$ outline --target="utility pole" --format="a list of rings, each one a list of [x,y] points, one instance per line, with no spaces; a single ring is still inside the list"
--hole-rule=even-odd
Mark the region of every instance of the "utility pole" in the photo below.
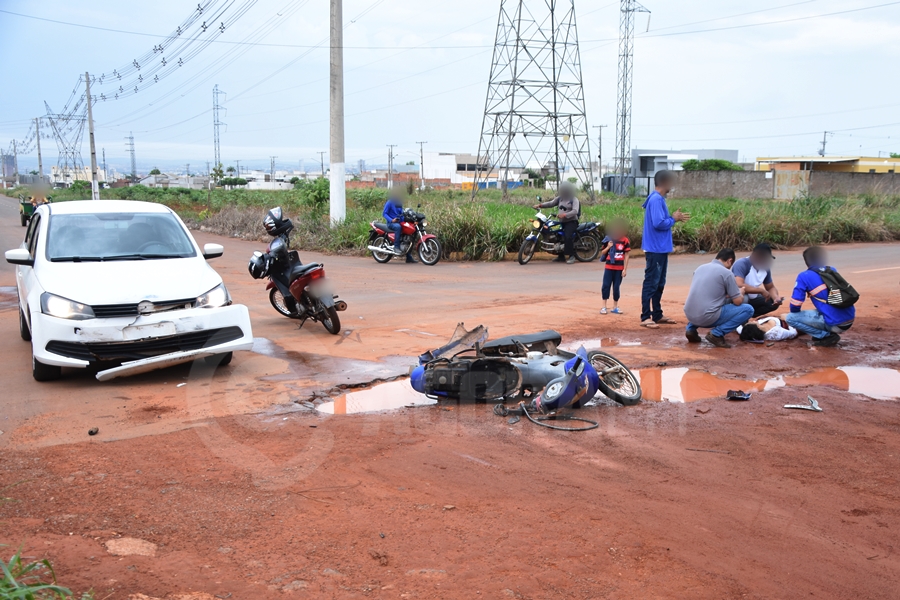
[[[603,178],[602,169],[602,129],[609,126],[607,125],[595,125],[594,128],[598,129],[598,164],[599,178],[602,186],[602,176]]]
[[[219,116],[219,112],[222,108],[219,102],[219,94],[225,94],[225,92],[219,90],[217,83],[213,90],[213,94],[214,104],[213,108],[214,130],[214,164],[217,168],[221,163],[220,138],[220,125],[223,125],[220,120]]]
[[[389,149],[388,178],[387,185],[388,189],[393,189],[393,163],[394,155],[393,148],[398,146],[395,144],[388,144]]]
[[[330,216],[332,225],[344,221],[346,216],[346,180],[344,118],[343,44],[343,33],[342,0],[331,0],[330,21],[330,166],[331,170],[330,185]]]
[[[236,160],[235,162],[237,167],[237,175],[239,178],[241,174],[240,163],[241,162],[240,160]]]
[[[92,115],[92,101],[90,87],[90,77],[89,72],[85,72],[86,96],[86,101],[91,162],[91,178],[92,200],[100,200],[99,189],[99,185],[97,169],[97,162],[94,131],[94,125]]]
[[[424,191],[426,186],[425,183],[424,158],[424,144],[428,143],[427,141],[421,142],[415,142],[420,145],[420,189]]]
[[[272,185],[272,189],[275,190],[275,164],[276,156],[270,156],[270,178]]]
[[[105,155],[105,148],[103,148],[102,151],[102,156],[103,172],[104,178],[107,182],[109,181],[109,177],[107,167],[107,163]]]
[[[826,152],[827,137],[831,134],[831,132],[825,131],[823,134],[823,138],[821,144],[821,148],[818,153],[820,156],[824,157]]]
[[[207,169],[207,176],[211,178],[210,163],[210,161],[206,161]]]
[[[133,132],[130,132],[129,136],[125,138],[128,142],[127,144],[127,148],[130,154],[131,178],[131,183],[134,184],[136,180],[137,173],[136,172],[136,164],[135,149]]]
[[[324,160],[324,155],[328,152],[322,151],[321,151],[317,153],[320,154],[321,164],[321,177],[325,178],[324,177],[325,175]]]
[[[15,139],[12,140],[13,150],[13,159],[14,157],[13,166],[13,174],[15,178],[15,184],[18,184],[18,173],[17,150],[17,143]]]
[[[36,118],[34,119],[36,130],[36,143],[38,163],[39,178],[41,183],[43,182],[43,173],[42,156],[40,142],[40,118]]]

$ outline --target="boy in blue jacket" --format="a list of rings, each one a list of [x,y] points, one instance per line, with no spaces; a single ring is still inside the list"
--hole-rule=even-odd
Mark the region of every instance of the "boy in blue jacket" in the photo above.
[[[827,265],[827,254],[823,247],[812,246],[804,250],[803,257],[808,269],[799,274],[791,297],[790,312],[786,317],[786,322],[799,331],[809,334],[813,339],[813,346],[835,346],[841,339],[840,334],[851,328],[855,318],[855,307],[839,308],[827,303],[828,289],[817,270]],[[807,295],[814,306],[813,310],[801,310]]]

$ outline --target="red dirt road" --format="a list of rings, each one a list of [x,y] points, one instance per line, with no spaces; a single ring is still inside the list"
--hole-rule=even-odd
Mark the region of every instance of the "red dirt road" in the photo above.
[[[14,304],[4,292],[14,285],[13,271],[0,265],[0,367],[4,389],[0,410],[0,542],[52,560],[62,583],[80,591],[93,587],[98,598],[125,599],[137,594],[170,599],[191,591],[195,598],[896,598],[900,583],[900,403],[866,397],[888,371],[826,370],[851,366],[896,369],[900,366],[899,245],[834,247],[832,260],[863,294],[858,322],[839,349],[811,349],[804,338],[770,347],[741,345],[729,350],[685,346],[680,325],[653,332],[637,327],[641,259],[637,259],[624,284],[623,317],[598,316],[599,265],[442,263],[437,266],[377,265],[370,259],[303,256],[321,260],[349,309],[342,317],[348,334],[335,338],[313,323],[301,330],[269,308],[262,284],[246,276],[245,260],[258,244],[225,239],[226,255],[214,263],[237,301],[249,305],[259,346],[214,374],[188,366],[102,384],[86,373],[67,373],[63,381],[40,385],[31,380],[29,346],[19,339]],[[493,416],[489,406],[448,405],[351,416],[325,416],[298,404],[339,385],[357,385],[402,374],[418,353],[441,342],[459,321],[489,326],[492,336],[556,327],[567,340],[603,338],[627,344],[609,348],[669,400],[705,385],[759,389],[750,401],[645,402],[632,408],[606,404],[580,411],[602,425],[588,433],[559,433]],[[709,256],[674,256],[664,306],[677,320],[692,270]],[[9,200],[0,199],[0,242],[15,248],[22,233]],[[799,266],[797,252],[778,253],[776,284],[787,293]],[[110,554],[104,543],[129,537],[147,541],[150,556]],[[824,407],[823,413],[784,410],[809,394]],[[787,386],[752,384],[753,379],[787,382]]]

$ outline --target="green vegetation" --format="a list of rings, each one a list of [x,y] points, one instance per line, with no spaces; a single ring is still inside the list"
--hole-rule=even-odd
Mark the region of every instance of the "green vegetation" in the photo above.
[[[721,159],[707,159],[703,160],[693,159],[689,159],[682,164],[683,171],[740,171],[745,170],[741,166],[730,161]]]
[[[154,175],[161,175],[161,173],[160,169],[154,167],[149,173],[149,175],[153,176]]]
[[[75,598],[73,592],[69,589],[56,585],[56,577],[53,569],[49,561],[45,559],[40,561],[26,562],[22,560],[21,552],[16,552],[7,563],[0,559],[0,600],[62,600]],[[94,596],[89,591],[80,596],[80,600],[93,600]]]
[[[725,246],[746,251],[762,240],[783,247],[846,242],[867,242],[900,240],[900,197],[864,196],[849,198],[821,197],[782,202],[769,200],[705,199],[671,199],[670,208],[692,213],[692,221],[675,227],[675,243],[686,251],[715,251]],[[364,254],[370,221],[381,220],[381,210],[387,196],[386,189],[348,189],[347,221],[332,229],[328,222],[328,180],[297,181],[293,190],[281,191],[234,189],[214,189],[207,209],[207,191],[172,188],[166,189],[138,186],[101,190],[101,196],[164,203],[178,212],[185,221],[225,235],[236,235],[249,239],[267,240],[260,223],[267,208],[281,205],[297,226],[292,239],[298,249],[346,254]],[[519,249],[535,212],[531,207],[539,190],[515,189],[504,202],[500,190],[483,190],[472,203],[469,192],[454,190],[429,190],[412,196],[407,205],[421,204],[421,211],[428,215],[428,230],[440,236],[446,252],[467,259],[495,260]],[[643,217],[642,198],[619,198],[605,193],[595,201],[584,201],[582,220],[606,223],[619,216],[629,224],[629,235],[635,248],[640,246]],[[86,198],[87,194],[69,189],[54,192],[54,201]],[[16,190],[8,190],[7,195],[17,196]]]

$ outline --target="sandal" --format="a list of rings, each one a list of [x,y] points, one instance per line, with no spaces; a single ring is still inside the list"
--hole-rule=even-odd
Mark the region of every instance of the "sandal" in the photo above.
[[[664,317],[663,318],[657,321],[656,320],[656,324],[676,324],[679,323],[675,320],[670,318]]]
[[[625,314],[617,307],[609,311],[613,314],[614,314],[620,315]]]
[[[640,326],[650,329],[658,329],[660,328],[658,324],[657,324],[652,321],[648,320],[646,321],[642,321]]]
[[[601,308],[600,313],[602,315],[606,315],[608,312],[607,308],[605,307],[603,308]],[[615,312],[614,310],[613,312]]]

